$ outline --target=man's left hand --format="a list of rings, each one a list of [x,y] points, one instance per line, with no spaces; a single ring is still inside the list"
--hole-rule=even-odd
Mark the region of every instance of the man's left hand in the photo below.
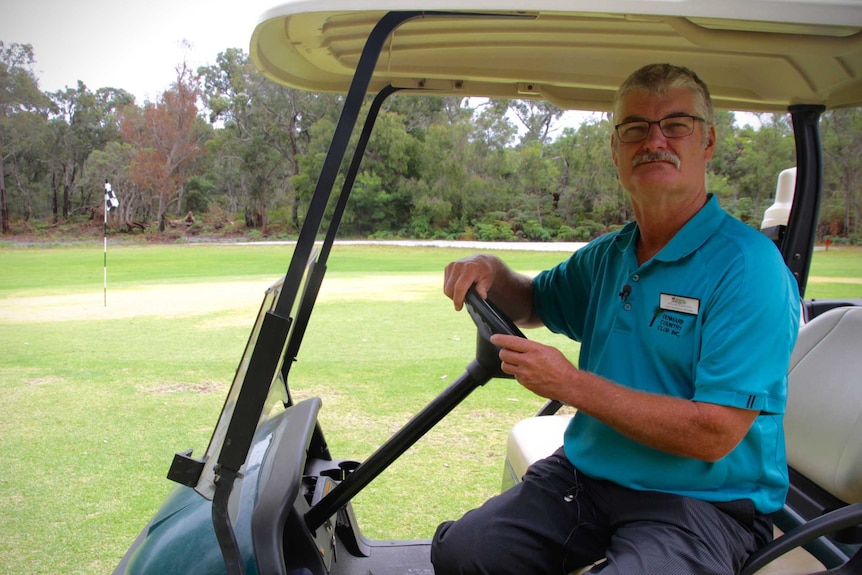
[[[562,400],[565,393],[564,385],[569,382],[573,382],[579,371],[558,349],[530,340],[515,336],[498,334],[491,337],[490,342],[501,348],[500,355],[503,372],[514,376],[519,383],[536,394],[544,398]]]

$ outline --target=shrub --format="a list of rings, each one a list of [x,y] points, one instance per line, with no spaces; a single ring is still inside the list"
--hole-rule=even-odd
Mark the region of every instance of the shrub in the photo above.
[[[552,237],[551,232],[546,229],[536,220],[528,220],[523,225],[523,236],[530,240],[545,242],[551,241]]]
[[[476,224],[476,238],[481,241],[509,241],[514,239],[514,235],[512,226],[509,222],[498,220],[491,222],[480,222]]]

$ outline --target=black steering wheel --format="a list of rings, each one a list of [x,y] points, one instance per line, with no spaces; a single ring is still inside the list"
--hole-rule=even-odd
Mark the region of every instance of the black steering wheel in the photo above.
[[[483,337],[489,338],[494,334],[514,335],[526,339],[526,337],[510,318],[489,300],[482,298],[476,290],[474,285],[468,289],[465,299],[468,311]]]
[[[500,348],[490,342],[490,337],[495,334],[501,334],[512,335],[526,339],[526,337],[510,318],[489,300],[484,299],[476,292],[475,287],[471,286],[466,294],[465,301],[467,310],[477,327],[476,361],[485,371],[488,377],[507,378],[514,377],[503,372],[499,356]]]

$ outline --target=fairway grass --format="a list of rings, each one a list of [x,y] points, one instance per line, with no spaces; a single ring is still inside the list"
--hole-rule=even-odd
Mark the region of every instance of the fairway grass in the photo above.
[[[68,248],[0,248],[0,264],[12,273],[0,274],[0,392],[4,398],[0,414],[0,458],[7,470],[0,482],[0,574],[109,574],[174,485],[164,477],[174,453],[191,448],[199,455],[205,449],[266,287],[285,272],[292,249],[288,246],[122,246],[109,250],[107,294],[103,289],[101,244]],[[324,285],[290,381],[296,400],[317,395],[324,401],[320,421],[334,457],[362,460],[459,376],[474,354],[475,329],[467,314],[455,312],[441,290],[442,267],[473,250],[376,246],[335,247]],[[354,504],[363,530],[371,538],[428,538],[441,520],[455,518],[500,490],[506,435],[515,421],[533,414],[543,402],[510,380],[496,380],[479,389],[357,498]],[[808,287],[811,298],[862,296],[862,251],[846,248],[817,253]],[[519,270],[534,271],[558,263],[567,254],[505,251],[498,254]],[[575,360],[577,344],[538,330],[528,336],[560,347]]]

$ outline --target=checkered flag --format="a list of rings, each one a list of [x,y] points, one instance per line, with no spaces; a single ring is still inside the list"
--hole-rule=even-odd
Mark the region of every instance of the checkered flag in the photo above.
[[[105,186],[105,205],[108,212],[115,210],[119,206],[119,202],[115,194],[112,189],[111,185],[106,179]]]

